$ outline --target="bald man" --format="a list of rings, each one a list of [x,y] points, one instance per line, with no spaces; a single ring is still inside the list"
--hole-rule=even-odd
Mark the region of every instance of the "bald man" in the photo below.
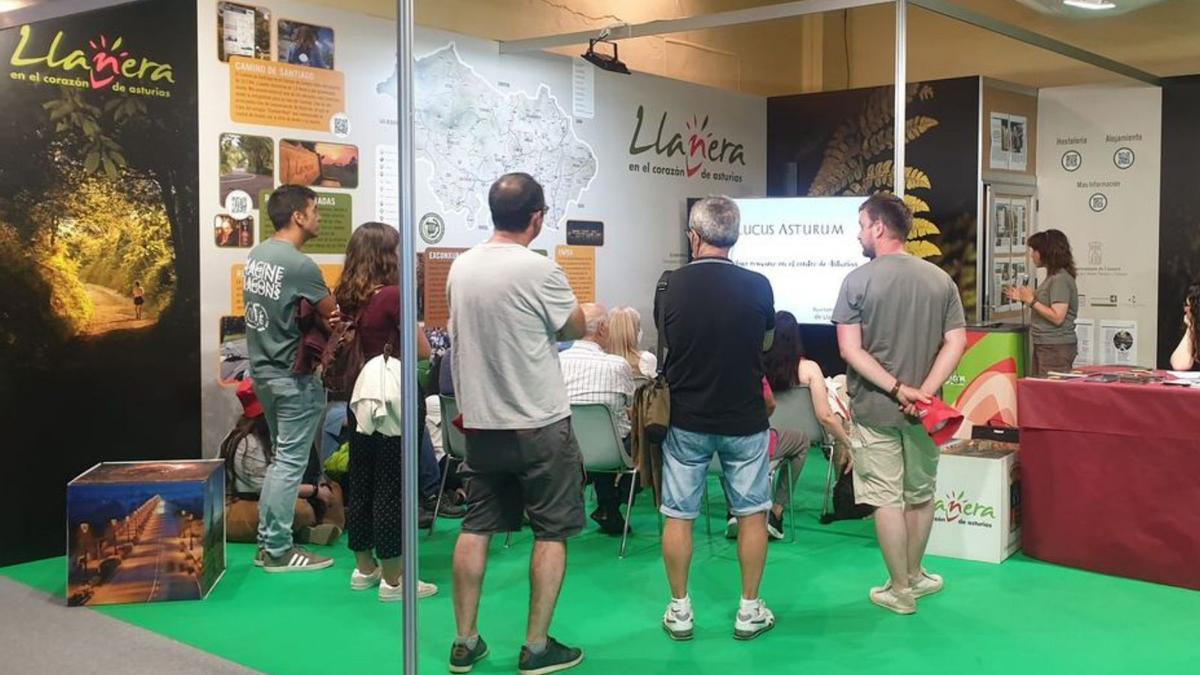
[[[631,425],[629,415],[635,389],[634,374],[625,358],[605,352],[608,347],[608,313],[604,306],[594,303],[580,305],[585,318],[585,335],[560,354],[560,365],[570,404],[601,403],[608,407],[612,414],[619,434],[628,448]],[[598,507],[590,516],[603,533],[621,535],[626,524],[619,508],[633,481],[627,476],[618,483],[612,474],[599,474],[588,477],[595,487]]]

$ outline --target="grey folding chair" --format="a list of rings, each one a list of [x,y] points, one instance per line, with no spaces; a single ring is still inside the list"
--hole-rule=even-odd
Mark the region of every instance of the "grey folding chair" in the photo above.
[[[797,387],[775,394],[776,408],[770,420],[772,428],[796,430],[804,432],[810,441],[810,447],[820,447],[828,460],[828,465],[822,509],[822,516],[827,513],[832,487],[836,472],[834,467],[833,444],[817,417],[811,391],[808,387]],[[794,479],[789,472],[789,480]],[[789,490],[793,487],[789,481]]]
[[[620,476],[629,475],[631,479],[619,553],[619,559],[625,555],[629,523],[632,512],[632,504],[636,488],[638,471],[619,434],[616,421],[611,410],[605,404],[571,404],[571,424],[582,454],[585,470],[589,473],[612,474]]]

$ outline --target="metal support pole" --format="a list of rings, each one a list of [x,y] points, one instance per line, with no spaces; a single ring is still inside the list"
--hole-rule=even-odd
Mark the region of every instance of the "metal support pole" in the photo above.
[[[414,182],[412,172],[414,157],[412,116],[413,104],[413,0],[397,0],[397,54],[398,100],[397,109],[400,258],[400,317],[402,388],[402,516],[403,528],[402,545],[403,575],[402,580],[403,672],[407,675],[418,675],[417,637],[418,595],[417,504],[418,438],[415,432],[419,427],[417,399],[417,336],[414,216]]]
[[[895,72],[894,95],[894,194],[902,198],[905,194],[906,138],[906,103],[907,89],[906,78],[907,36],[907,0],[896,0],[895,5],[896,14],[895,23]]]

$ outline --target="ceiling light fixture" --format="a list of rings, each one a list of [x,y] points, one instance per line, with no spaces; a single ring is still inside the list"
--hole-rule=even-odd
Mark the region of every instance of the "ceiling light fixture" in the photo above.
[[[1115,3],[1108,0],[1062,0],[1063,4],[1072,7],[1088,10],[1107,10],[1114,9],[1118,6]]]
[[[629,68],[618,58],[618,47],[616,42],[607,40],[609,29],[605,28],[597,38],[589,40],[589,45],[587,50],[581,57],[605,71],[626,74],[631,74]],[[596,52],[595,48],[598,43],[612,45],[612,55],[601,52]]]

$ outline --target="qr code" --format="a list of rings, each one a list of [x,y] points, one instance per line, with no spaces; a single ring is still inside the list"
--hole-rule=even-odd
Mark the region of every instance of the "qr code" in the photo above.
[[[233,196],[230,200],[229,210],[235,213],[247,213],[250,209],[249,201],[247,197],[238,195],[240,196]]]
[[[340,136],[344,136],[349,134],[349,119],[344,117],[337,117],[333,119],[333,134]]]

